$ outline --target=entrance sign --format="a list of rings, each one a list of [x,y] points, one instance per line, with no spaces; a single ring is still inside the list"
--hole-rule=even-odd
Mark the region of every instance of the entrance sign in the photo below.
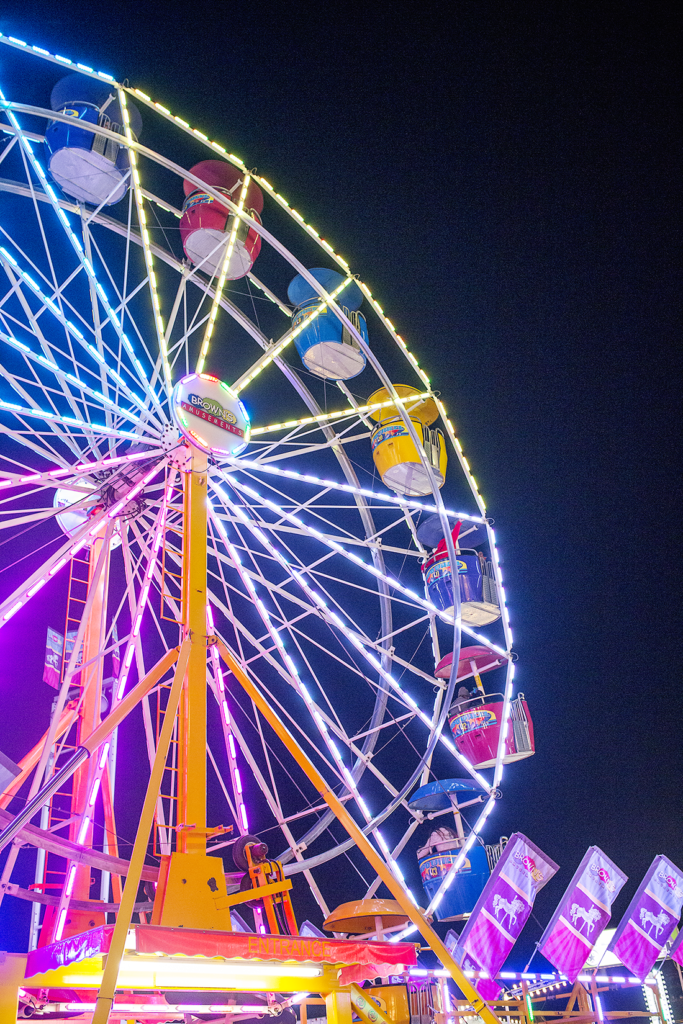
[[[538,946],[539,952],[574,984],[597,940],[611,918],[611,906],[628,878],[597,846],[591,846],[585,854],[562,899],[544,932]]]

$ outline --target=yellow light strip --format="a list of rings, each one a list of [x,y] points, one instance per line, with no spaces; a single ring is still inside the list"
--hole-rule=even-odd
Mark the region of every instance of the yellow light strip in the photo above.
[[[250,282],[256,287],[261,290],[268,299],[273,303],[291,320],[292,318],[292,310],[285,305],[268,287],[251,273],[250,272],[247,276]]]
[[[320,235],[314,227],[306,222],[303,218],[274,187],[268,180],[258,175],[253,175],[254,180],[271,194],[280,207],[288,213],[348,274],[350,266]],[[208,147],[220,153],[224,158],[244,170],[247,170],[242,160],[233,154],[226,153],[226,148],[214,141],[209,141],[205,135],[181,119],[172,115],[170,111],[138,89],[129,89],[129,91],[170,121],[181,126],[182,130],[196,138],[203,139]],[[429,378],[422,368],[402,337],[398,334],[392,322],[386,317],[380,304],[374,299],[368,286],[358,281],[360,287],[382,322],[404,353],[426,387],[431,387]]]
[[[233,216],[233,222],[225,255],[223,261],[219,278],[214,294],[210,315],[205,330],[198,361],[196,367],[196,372],[201,373],[204,367],[212,333],[214,328],[220,302],[236,240],[238,230],[241,220],[240,216],[243,211],[251,178],[249,174],[245,174],[236,212]]]
[[[169,109],[154,101],[145,93],[139,89],[126,87],[126,91],[134,95],[151,108],[155,110],[172,123],[179,125],[184,132],[198,139],[213,150],[221,154],[224,158],[244,171],[246,168],[242,160],[234,154],[228,153],[225,147],[214,141],[209,140],[207,136],[181,118],[172,114]]]
[[[318,416],[305,417],[267,426],[251,428],[251,436],[268,433],[283,429],[289,429],[299,426],[303,426],[315,423],[321,423],[338,418],[360,414],[373,411],[400,403],[412,403],[407,410],[409,413],[413,402],[420,402],[427,398],[434,397],[430,392],[423,392],[417,395],[407,396],[397,400],[392,399],[379,403],[374,403],[356,407],[352,407],[318,415]]]
[[[237,395],[267,366],[278,357],[287,345],[296,337],[314,320],[327,309],[329,301],[335,299],[350,282],[355,280],[351,277],[347,277],[329,296],[296,326],[289,331],[274,345],[263,354],[250,369],[247,373],[242,375],[231,387]]]
[[[146,217],[136,154],[131,146],[128,150],[134,195],[138,216],[143,247],[144,257],[147,270],[155,324],[166,386],[169,391],[171,387],[171,370],[168,358],[164,326],[162,317],[149,235],[146,224]],[[122,110],[125,135],[129,143],[134,141],[130,125],[130,118],[127,106],[126,91],[119,86],[118,91],[120,105]]]
[[[486,508],[484,500],[480,493],[475,479],[472,473],[468,462],[464,455],[462,447],[459,440],[456,435],[453,425],[447,414],[446,409],[442,401],[438,397],[435,400],[450,439],[456,451],[458,459],[469,483],[476,502],[483,516],[486,514]]]

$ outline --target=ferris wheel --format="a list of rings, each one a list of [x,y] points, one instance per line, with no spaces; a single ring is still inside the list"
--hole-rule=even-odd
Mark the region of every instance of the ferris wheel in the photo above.
[[[30,571],[1,598],[0,627],[21,622],[35,645],[52,629],[55,700],[41,740],[17,762],[0,800],[4,828],[18,811],[17,792],[31,800],[159,663],[167,672],[187,630],[206,638],[198,736],[180,711],[157,803],[150,853],[154,859],[200,842],[208,853],[227,853],[238,837],[262,837],[288,876],[301,875],[326,919],[339,872],[349,871],[361,896],[373,896],[380,880],[361,868],[352,841],[219,656],[220,647],[253,682],[398,879],[404,880],[400,857],[430,808],[410,795],[443,776],[460,778],[479,803],[449,865],[457,870],[481,833],[498,795],[504,764],[534,752],[529,715],[513,695],[512,641],[493,527],[441,395],[366,285],[316,229],[258,171],[148,95],[97,70],[4,36],[18,60],[39,62],[45,98],[13,96],[2,82],[0,172],[0,432],[0,532],[7,566],[31,550]],[[61,812],[65,838],[59,882],[49,880],[51,852],[39,854],[35,885],[48,902],[34,909],[32,943],[46,927],[53,940],[87,926],[92,871],[76,861],[72,845],[97,851],[101,902],[116,901],[117,815],[126,814],[115,778],[123,757],[152,764],[170,688],[162,671],[142,703],[146,747],[132,755],[114,731],[72,775],[65,812],[55,794],[32,823],[44,836]],[[67,596],[49,623],[34,621],[31,600],[45,587]],[[194,582],[205,578],[206,600],[188,628]],[[208,797],[208,819],[199,838],[187,815]],[[487,695],[480,675],[495,668],[499,696]],[[436,910],[446,888],[439,883],[427,910]],[[2,882],[11,882],[11,855]]]

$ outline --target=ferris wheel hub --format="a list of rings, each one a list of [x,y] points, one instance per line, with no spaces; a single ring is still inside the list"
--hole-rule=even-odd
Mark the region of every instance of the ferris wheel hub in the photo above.
[[[227,384],[208,374],[192,373],[182,378],[174,388],[172,399],[172,410],[174,421],[180,433],[190,443],[206,453],[221,456],[238,454],[246,448],[250,435],[250,419],[243,404]]]

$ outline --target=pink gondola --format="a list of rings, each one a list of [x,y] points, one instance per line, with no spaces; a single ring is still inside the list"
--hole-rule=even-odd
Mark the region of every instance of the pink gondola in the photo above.
[[[186,197],[180,224],[180,232],[185,254],[192,263],[211,277],[220,272],[229,242],[234,217],[229,209],[193,182],[186,180],[182,183]],[[199,163],[191,168],[191,173],[219,192],[227,196],[234,205],[238,205],[245,173],[223,161],[206,160]],[[261,239],[256,230],[244,221],[240,221],[230,257],[227,279],[234,280],[245,276],[251,269],[260,251]],[[248,187],[244,205],[245,212],[259,223],[263,205],[263,195],[259,187],[252,181]]]

